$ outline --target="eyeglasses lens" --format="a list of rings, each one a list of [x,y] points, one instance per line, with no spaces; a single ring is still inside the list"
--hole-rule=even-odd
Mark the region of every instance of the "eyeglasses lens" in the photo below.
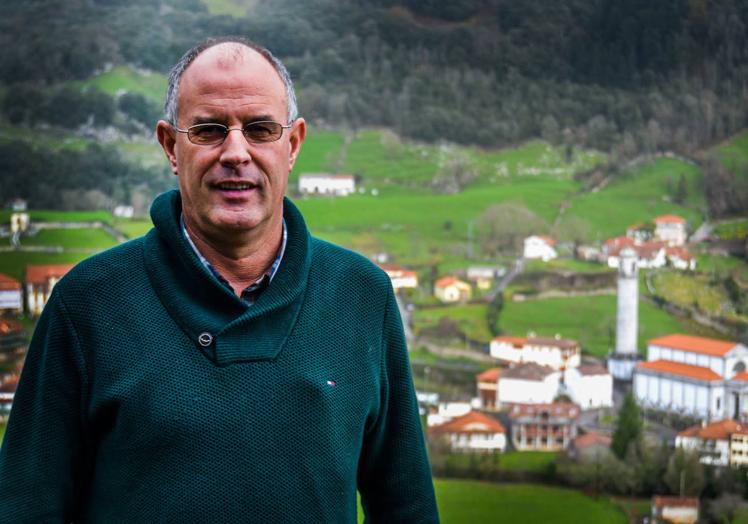
[[[265,121],[263,122],[253,122],[246,125],[243,130],[245,138],[251,142],[271,142],[280,139],[283,129],[280,123],[269,121]]]
[[[283,131],[283,126],[277,122],[267,121],[260,121],[247,124],[242,130],[247,141],[257,143],[278,141],[280,139]],[[200,124],[193,126],[188,129],[188,139],[195,144],[204,145],[214,145],[222,143],[230,130],[222,124]]]

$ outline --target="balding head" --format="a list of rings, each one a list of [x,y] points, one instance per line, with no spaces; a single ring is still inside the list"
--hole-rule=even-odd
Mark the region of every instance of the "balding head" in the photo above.
[[[209,39],[188,50],[170,72],[165,105],[165,120],[173,125],[177,124],[178,105],[180,85],[184,74],[191,64],[197,60],[209,59],[216,60],[219,66],[227,69],[235,66],[254,54],[258,54],[266,60],[273,68],[283,83],[285,88],[287,111],[287,119],[289,123],[295,120],[298,116],[297,103],[293,83],[288,72],[282,63],[267,49],[246,39],[230,37],[232,38]]]

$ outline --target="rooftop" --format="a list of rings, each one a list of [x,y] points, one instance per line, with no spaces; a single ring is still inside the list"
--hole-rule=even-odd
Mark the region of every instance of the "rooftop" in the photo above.
[[[682,217],[675,215],[661,215],[654,219],[655,224],[675,223],[684,224],[686,223],[686,220]]]
[[[477,411],[470,411],[469,413],[454,419],[444,424],[432,428],[428,431],[436,435],[450,433],[473,434],[486,434],[507,433],[504,427],[498,420]]]
[[[479,382],[496,382],[499,378],[502,372],[502,368],[495,367],[487,370],[481,373],[476,375],[476,380]]]
[[[565,402],[557,402],[549,404],[514,404],[509,413],[510,418],[514,419],[522,417],[540,417],[544,416],[552,418],[560,417],[567,418],[577,418],[580,413],[580,409],[576,404]]]
[[[523,363],[503,371],[502,378],[507,379],[515,379],[533,381],[543,381],[545,378],[554,373],[559,373],[551,367],[542,366],[535,363]]]
[[[665,360],[657,360],[655,361],[641,362],[636,365],[636,370],[646,370],[703,381],[711,381],[722,380],[721,376],[709,368],[676,362]]]
[[[610,436],[595,432],[588,432],[575,438],[573,445],[575,449],[584,449],[591,446],[598,445],[608,447],[611,445],[612,439]]]
[[[58,279],[65,275],[68,271],[74,267],[74,264],[55,264],[51,265],[26,265],[25,277],[26,283],[37,284],[46,284],[50,278],[54,278]]]
[[[697,437],[706,440],[729,440],[731,434],[735,434],[748,435],[748,427],[745,426],[732,419],[724,419],[703,426],[699,425],[690,427],[678,434],[678,436],[685,437]]]
[[[714,356],[722,357],[738,345],[738,342],[720,340],[681,334],[673,334],[649,340],[648,344]]]
[[[22,289],[21,283],[17,280],[5,274],[0,273],[0,290],[18,290]]]
[[[653,504],[657,507],[661,508],[666,506],[671,507],[682,507],[699,508],[699,499],[695,497],[660,496],[653,496]]]

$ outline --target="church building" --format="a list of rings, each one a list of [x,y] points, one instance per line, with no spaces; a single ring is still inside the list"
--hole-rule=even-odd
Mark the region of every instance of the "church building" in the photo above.
[[[708,420],[731,418],[738,420],[748,420],[748,348],[740,343],[678,334],[673,334],[648,341],[648,360],[637,364],[634,370],[633,385],[634,394],[638,402],[645,407],[655,408],[699,417]]]

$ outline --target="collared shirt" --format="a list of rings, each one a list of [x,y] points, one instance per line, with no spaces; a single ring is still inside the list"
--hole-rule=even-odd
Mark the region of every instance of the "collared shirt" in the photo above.
[[[282,223],[283,229],[282,242],[280,247],[273,262],[261,277],[244,289],[239,297],[249,305],[254,304],[259,296],[268,286],[274,277],[281,262],[284,254],[287,242],[287,231],[285,219],[284,218]],[[200,252],[188,233],[183,217],[184,216],[180,216],[180,222],[184,236],[202,264],[224,285],[233,292],[233,289],[229,283]]]

